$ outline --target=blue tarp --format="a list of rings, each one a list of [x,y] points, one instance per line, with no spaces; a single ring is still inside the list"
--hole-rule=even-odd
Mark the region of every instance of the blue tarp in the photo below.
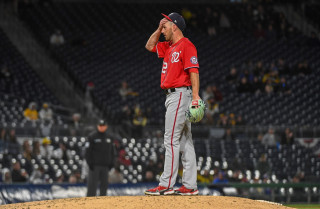
[[[84,197],[86,196],[87,188],[85,184],[0,184],[0,205],[7,204],[25,202],[58,199],[63,198]],[[157,186],[157,183],[140,183],[138,184],[113,184],[109,185],[108,191],[108,195],[113,196],[136,195],[144,195],[144,190]],[[205,195],[219,195],[217,191],[208,189],[209,188],[201,187],[199,189],[200,194]]]

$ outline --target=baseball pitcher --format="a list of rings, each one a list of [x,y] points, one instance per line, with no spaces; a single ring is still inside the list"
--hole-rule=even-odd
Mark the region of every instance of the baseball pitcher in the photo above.
[[[146,50],[157,53],[158,57],[163,59],[163,63],[161,73],[161,82],[160,87],[166,92],[166,100],[165,104],[166,108],[165,123],[164,145],[166,150],[165,157],[164,171],[160,178],[160,182],[158,187],[147,190],[144,194],[151,195],[167,195],[171,194],[188,195],[196,195],[199,193],[197,187],[197,173],[196,158],[191,131],[191,123],[186,114],[191,107],[195,109],[201,107],[199,103],[203,102],[199,96],[199,67],[196,48],[188,39],[184,37],[183,32],[186,26],[184,19],[180,14],[174,12],[168,15],[161,14],[165,17],[160,22],[158,28],[150,37],[146,44]],[[179,164],[179,158],[180,152],[183,166],[183,175],[182,180],[183,186],[175,190],[173,188],[176,182]],[[161,32],[164,36],[166,41],[158,43]]]

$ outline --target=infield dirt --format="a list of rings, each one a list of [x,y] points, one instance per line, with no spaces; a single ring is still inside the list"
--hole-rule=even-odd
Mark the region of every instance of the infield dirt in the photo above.
[[[281,209],[290,208],[285,206],[243,198],[219,196],[175,196],[107,196],[103,197],[75,198],[39,201],[4,205],[0,206],[1,209],[73,209],[84,209],[99,208],[110,209],[116,208],[133,209],[151,208],[172,209],[207,209],[211,208],[218,209],[231,209],[235,208],[244,209]]]

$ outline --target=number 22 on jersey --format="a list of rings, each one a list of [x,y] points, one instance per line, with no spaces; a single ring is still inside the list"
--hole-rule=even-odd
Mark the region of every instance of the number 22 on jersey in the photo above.
[[[162,73],[165,74],[167,70],[168,66],[168,63],[167,62],[163,62]]]

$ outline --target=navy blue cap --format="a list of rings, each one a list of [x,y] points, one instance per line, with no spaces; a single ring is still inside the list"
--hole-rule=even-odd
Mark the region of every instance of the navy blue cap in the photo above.
[[[106,121],[102,119],[101,118],[98,122],[99,127],[100,126],[104,126],[107,125]]]
[[[186,26],[184,18],[179,14],[175,12],[171,13],[168,16],[162,13],[163,16],[168,20],[172,22],[182,31],[186,28]]]

